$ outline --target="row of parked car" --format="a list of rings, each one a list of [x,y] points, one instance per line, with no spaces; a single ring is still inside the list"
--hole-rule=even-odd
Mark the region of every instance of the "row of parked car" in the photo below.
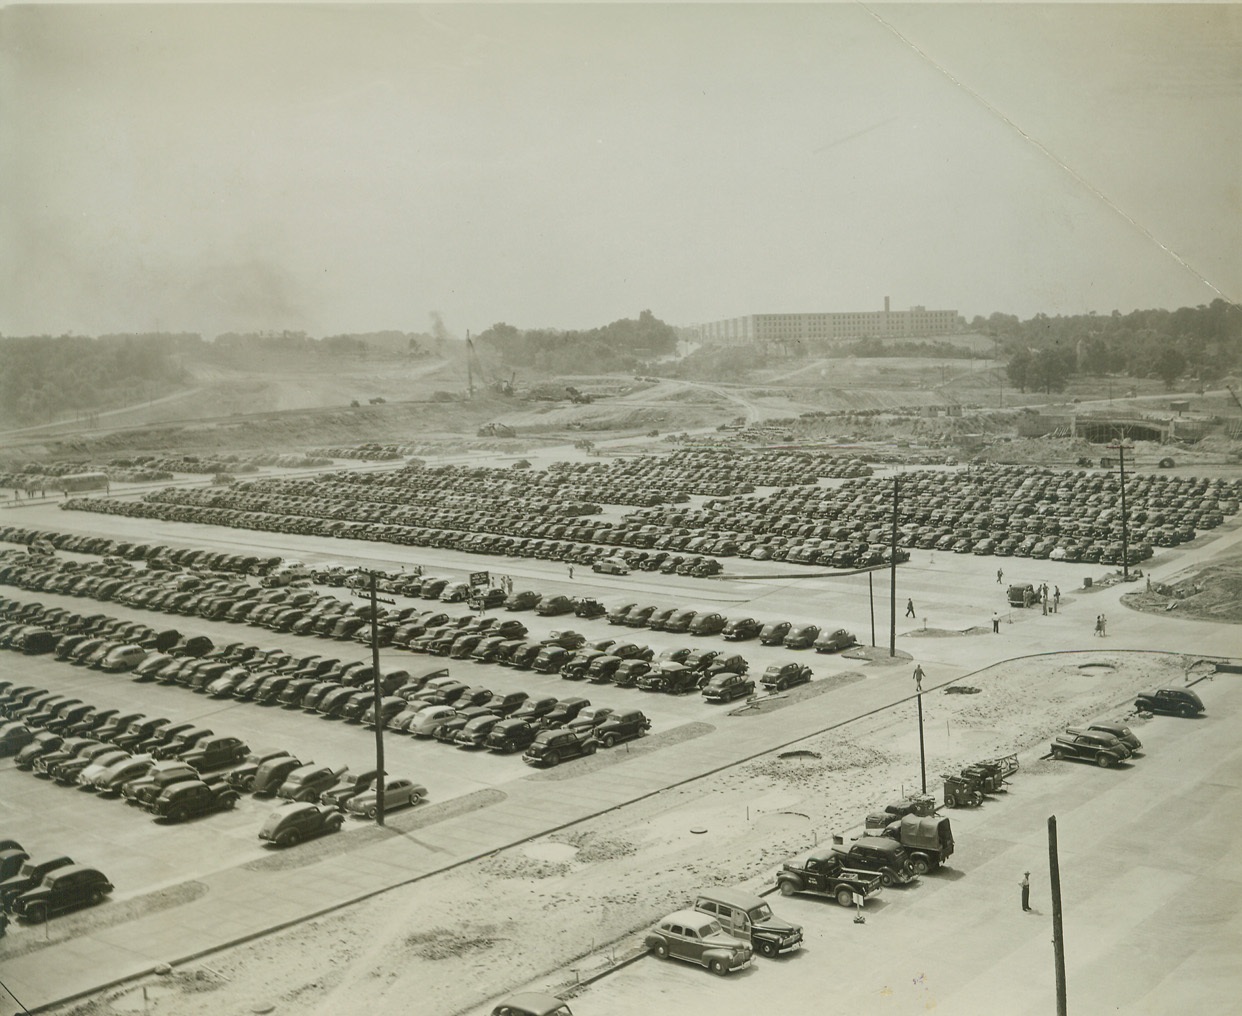
[[[53,915],[99,903],[115,887],[97,868],[75,863],[68,855],[54,855],[35,858],[23,848],[20,842],[12,838],[0,836],[0,928],[1,935],[9,915],[34,923],[41,923]]]
[[[237,736],[216,734],[211,728],[112,709],[101,709],[73,697],[4,680],[0,682],[0,714],[6,718],[0,729],[0,754],[14,754],[16,766],[63,785],[72,785],[106,794],[116,794],[151,811],[156,817],[176,822],[192,816],[233,807],[237,795],[219,783],[208,780],[202,774],[231,765],[246,755],[249,749]],[[176,774],[177,786],[165,776]]]
[[[647,732],[651,723],[640,710],[615,711],[610,707],[592,707],[589,700],[578,696],[559,701],[555,696],[532,697],[518,690],[497,696],[489,689],[468,685],[451,677],[447,667],[431,667],[415,674],[401,669],[381,673],[381,696],[376,710],[373,673],[369,664],[313,656],[298,658],[238,643],[215,647],[207,639],[193,644],[194,655],[152,652],[131,668],[133,679],[180,683],[193,690],[313,711],[323,716],[374,725],[378,722],[391,731],[504,753],[526,750],[541,731],[574,725],[590,731],[598,744],[607,747]],[[14,615],[18,620],[0,623],[0,643],[4,639],[3,623],[25,631],[22,621],[46,619],[50,613],[71,632],[78,620],[62,616],[60,607],[49,613],[39,605],[0,599],[0,616]],[[99,647],[105,659],[128,647],[147,653],[140,646]],[[66,718],[78,719],[80,703],[65,703]],[[82,633],[58,635],[59,639],[72,640],[82,637]]]

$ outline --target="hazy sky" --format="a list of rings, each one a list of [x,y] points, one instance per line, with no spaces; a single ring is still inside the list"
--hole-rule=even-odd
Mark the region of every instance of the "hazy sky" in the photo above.
[[[318,334],[386,328],[425,330],[434,311],[456,335],[503,320],[521,327],[591,327],[647,309],[676,325],[757,312],[867,309],[918,304],[965,314],[1108,311],[1198,304],[1242,295],[1242,10],[1234,6],[933,5],[705,6],[163,6],[9,7],[0,11],[0,333],[295,328]]]

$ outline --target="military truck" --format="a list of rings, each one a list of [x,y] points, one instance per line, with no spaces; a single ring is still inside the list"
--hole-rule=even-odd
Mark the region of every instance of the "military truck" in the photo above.
[[[845,867],[842,854],[831,848],[815,850],[804,858],[785,863],[775,877],[782,895],[790,896],[803,892],[831,896],[842,906],[853,906],[855,894],[865,900],[881,892],[882,878],[875,872]]]
[[[939,868],[954,852],[954,842],[949,818],[943,817],[907,814],[889,823],[880,834],[895,840],[907,850],[914,874],[921,875]]]

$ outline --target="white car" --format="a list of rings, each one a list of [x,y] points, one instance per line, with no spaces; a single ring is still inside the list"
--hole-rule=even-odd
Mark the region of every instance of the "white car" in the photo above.
[[[439,725],[457,714],[457,710],[451,706],[440,705],[426,707],[413,718],[406,729],[410,734],[420,737],[431,737],[434,731]]]
[[[402,806],[418,804],[428,793],[425,787],[405,778],[387,778],[384,785],[383,801],[386,812]],[[374,788],[348,799],[345,809],[356,816],[374,818],[378,815],[378,792]]]

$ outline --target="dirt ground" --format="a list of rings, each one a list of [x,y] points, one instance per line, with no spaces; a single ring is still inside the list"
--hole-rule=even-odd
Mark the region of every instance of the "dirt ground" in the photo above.
[[[809,739],[796,757],[765,756],[539,840],[165,974],[57,1011],[64,1016],[94,1016],[121,1011],[198,1016],[270,1011],[315,1014],[465,1013],[533,978],[546,976],[567,988],[577,979],[641,949],[641,931],[707,884],[767,887],[779,863],[837,834],[857,835],[865,814],[918,788],[919,764],[915,703],[909,702]],[[1020,753],[1024,781],[1059,763],[1040,760],[1051,736],[1069,724],[1095,718],[1126,718],[1141,736],[1142,719],[1130,715],[1134,692],[1159,685],[1182,684],[1192,660],[1174,655],[1099,652],[1039,657],[998,665],[956,683],[965,693],[930,691],[923,696],[929,790],[939,793],[938,774],[993,755]],[[818,696],[804,704],[830,703],[831,696]]]
[[[1215,558],[1209,566],[1175,577],[1167,583],[1152,583],[1151,588],[1144,587],[1123,596],[1122,603],[1132,609],[1156,614],[1176,611],[1178,615],[1231,624],[1242,624],[1242,553],[1232,553]]]

